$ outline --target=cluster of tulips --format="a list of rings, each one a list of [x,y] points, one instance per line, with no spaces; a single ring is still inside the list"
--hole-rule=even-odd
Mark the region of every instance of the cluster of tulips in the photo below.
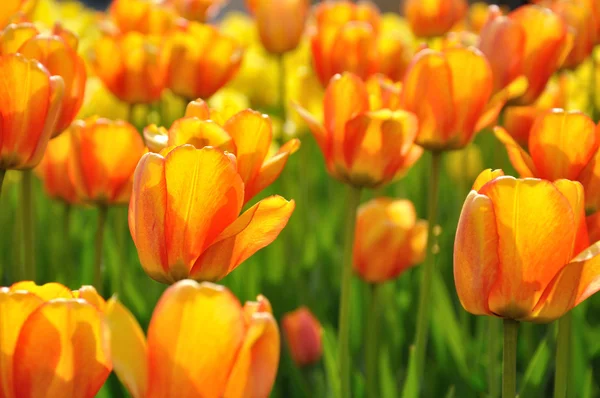
[[[415,324],[413,339],[396,382],[402,397],[431,396],[428,350],[433,303],[441,278],[438,212],[451,204],[440,192],[443,167],[458,169],[456,189],[463,203],[456,230],[442,232],[454,236],[453,271],[456,294],[466,313],[489,316],[490,345],[497,317],[503,321],[503,368],[495,366],[497,352],[490,349],[488,394],[497,397],[496,374],[502,374],[502,397],[517,395],[517,343],[520,323],[557,323],[553,393],[556,398],[572,397],[572,310],[600,289],[600,195],[600,126],[596,126],[600,72],[594,47],[600,40],[600,4],[595,0],[543,0],[511,10],[463,0],[404,0],[400,14],[382,14],[372,2],[288,0],[246,0],[247,14],[218,15],[227,0],[114,0],[106,12],[93,12],[79,3],[50,0],[4,0],[0,12],[0,190],[3,197],[1,212],[20,212],[13,225],[0,225],[2,239],[18,240],[16,262],[0,264],[0,292],[0,398],[94,397],[113,371],[132,397],[269,397],[277,379],[283,339],[297,368],[309,368],[322,359],[325,343],[321,323],[305,305],[281,317],[282,339],[274,312],[279,303],[261,295],[243,305],[225,285],[216,284],[280,236],[297,206],[305,237],[321,227],[311,217],[306,172],[323,166],[308,156],[298,137],[317,143],[328,174],[348,189],[327,198],[329,208],[344,206],[340,268],[334,268],[339,289],[337,339],[324,396],[392,396],[382,387],[378,369],[381,290],[416,265],[418,295],[411,298]],[[41,272],[35,242],[46,238],[36,223],[37,175],[47,196],[63,204],[67,230],[71,211],[95,211],[93,270],[86,281],[71,277],[78,262],[65,239],[58,274]],[[118,264],[117,269],[141,267],[152,280],[168,285],[155,307],[147,329],[113,293],[121,293],[120,281],[107,278],[106,237],[114,220],[127,222],[140,264]],[[423,161],[431,162],[418,177],[427,190],[427,221],[419,219],[415,203],[384,194]],[[363,292],[370,303],[363,360],[351,351],[353,297],[357,297],[355,275],[368,287]],[[487,134],[495,153],[506,152],[518,179],[479,164],[472,168],[473,139]],[[280,268],[307,246],[288,235]],[[290,194],[284,180],[302,185],[298,197],[289,200],[274,193]],[[299,174],[284,174],[294,154]],[[356,372],[365,374],[365,387],[352,382]],[[307,396],[317,396],[307,382]]]

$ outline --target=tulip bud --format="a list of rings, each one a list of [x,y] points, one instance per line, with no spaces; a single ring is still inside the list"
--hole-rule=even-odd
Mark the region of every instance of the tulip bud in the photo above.
[[[415,35],[422,37],[430,37],[441,36],[448,32],[452,27],[464,17],[468,8],[466,0],[406,0],[404,3],[404,12]]]
[[[313,364],[321,359],[323,353],[322,340],[322,329],[320,324],[308,308],[301,307],[296,310],[288,313],[283,316],[282,323],[283,332],[289,347],[292,358],[297,365],[301,367]]]

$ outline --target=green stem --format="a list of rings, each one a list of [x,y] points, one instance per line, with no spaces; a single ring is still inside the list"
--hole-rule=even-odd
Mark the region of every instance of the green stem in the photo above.
[[[342,398],[347,398],[351,397],[351,385],[350,374],[351,366],[349,341],[350,333],[350,307],[352,272],[353,252],[353,248],[357,209],[360,203],[361,190],[358,188],[348,185],[346,221],[344,239],[343,265],[342,274],[339,319],[338,349]]]
[[[67,286],[71,286],[72,282],[72,276],[74,265],[72,260],[70,230],[72,209],[71,204],[65,203],[63,211],[63,228],[62,232],[63,238],[62,246],[63,250],[63,256],[61,260],[66,265],[62,267],[64,274],[64,280]]]
[[[32,183],[32,170],[26,170],[22,172],[21,191],[22,220],[23,256],[23,272],[20,279],[35,281],[36,276],[34,250],[33,210]]]
[[[431,165],[430,178],[428,184],[430,188],[428,196],[428,222],[427,255],[423,266],[416,325],[415,348],[414,355],[411,360],[415,361],[416,379],[420,382],[423,373],[425,356],[429,331],[429,320],[431,308],[431,290],[435,266],[435,261],[434,248],[435,244],[434,229],[437,223],[437,213],[439,189],[439,183],[440,169],[442,156],[442,152],[432,152],[431,157]]]
[[[496,398],[498,395],[498,363],[499,333],[499,328],[498,319],[494,317],[490,317],[487,319],[488,347],[488,389],[490,398]]]
[[[376,283],[369,285],[369,310],[367,314],[367,318],[366,357],[366,374],[367,398],[375,398],[379,397],[378,392],[377,373],[378,343],[379,321],[379,303],[382,286],[383,285]]]
[[[504,319],[503,324],[504,328],[503,357],[503,371],[502,394],[502,398],[515,398],[516,394],[516,365],[517,343],[518,321],[510,319]]]
[[[7,170],[1,169],[0,170],[0,197],[1,197],[3,182],[5,177],[6,171]]]
[[[558,332],[557,335],[557,344],[555,362],[555,373],[554,398],[563,398],[567,397],[570,363],[572,316],[570,311],[557,321]]]
[[[102,205],[98,207],[98,221],[95,242],[95,251],[94,274],[94,286],[98,292],[98,293],[102,295],[103,287],[102,262],[103,243],[104,235],[104,231],[106,223],[108,207]]]

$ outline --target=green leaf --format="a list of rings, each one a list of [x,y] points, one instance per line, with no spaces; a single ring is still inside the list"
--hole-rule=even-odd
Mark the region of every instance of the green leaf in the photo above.
[[[325,370],[331,395],[335,398],[339,398],[341,395],[341,388],[339,376],[339,367],[337,361],[337,337],[333,329],[329,326],[324,328],[323,336],[324,360]]]
[[[379,357],[380,355],[379,366],[379,378],[381,397],[398,397],[399,393],[396,379],[394,375],[394,369],[391,362],[390,357],[390,353],[389,346],[385,345],[380,349]]]
[[[549,364],[552,363],[553,344],[550,343],[550,339],[547,335],[539,344],[526,370],[523,378],[522,385],[519,396],[524,397],[531,397],[544,396],[545,382],[548,376]]]

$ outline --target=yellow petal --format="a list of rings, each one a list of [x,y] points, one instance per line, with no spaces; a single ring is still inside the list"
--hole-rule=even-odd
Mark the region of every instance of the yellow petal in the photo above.
[[[70,289],[63,285],[58,283],[49,283],[42,285],[36,285],[35,282],[29,281],[23,281],[13,284],[10,288],[11,291],[26,291],[34,294],[40,298],[44,301],[48,301],[57,298],[73,298],[73,294]]]
[[[500,127],[494,128],[494,132],[498,140],[505,145],[510,160],[513,166],[519,173],[521,177],[525,178],[538,176],[538,172],[533,161],[527,152],[508,134],[504,128]]]
[[[486,184],[496,178],[504,175],[503,171],[499,169],[494,170],[490,169],[486,169],[479,174],[472,187],[472,190],[478,191]]]

